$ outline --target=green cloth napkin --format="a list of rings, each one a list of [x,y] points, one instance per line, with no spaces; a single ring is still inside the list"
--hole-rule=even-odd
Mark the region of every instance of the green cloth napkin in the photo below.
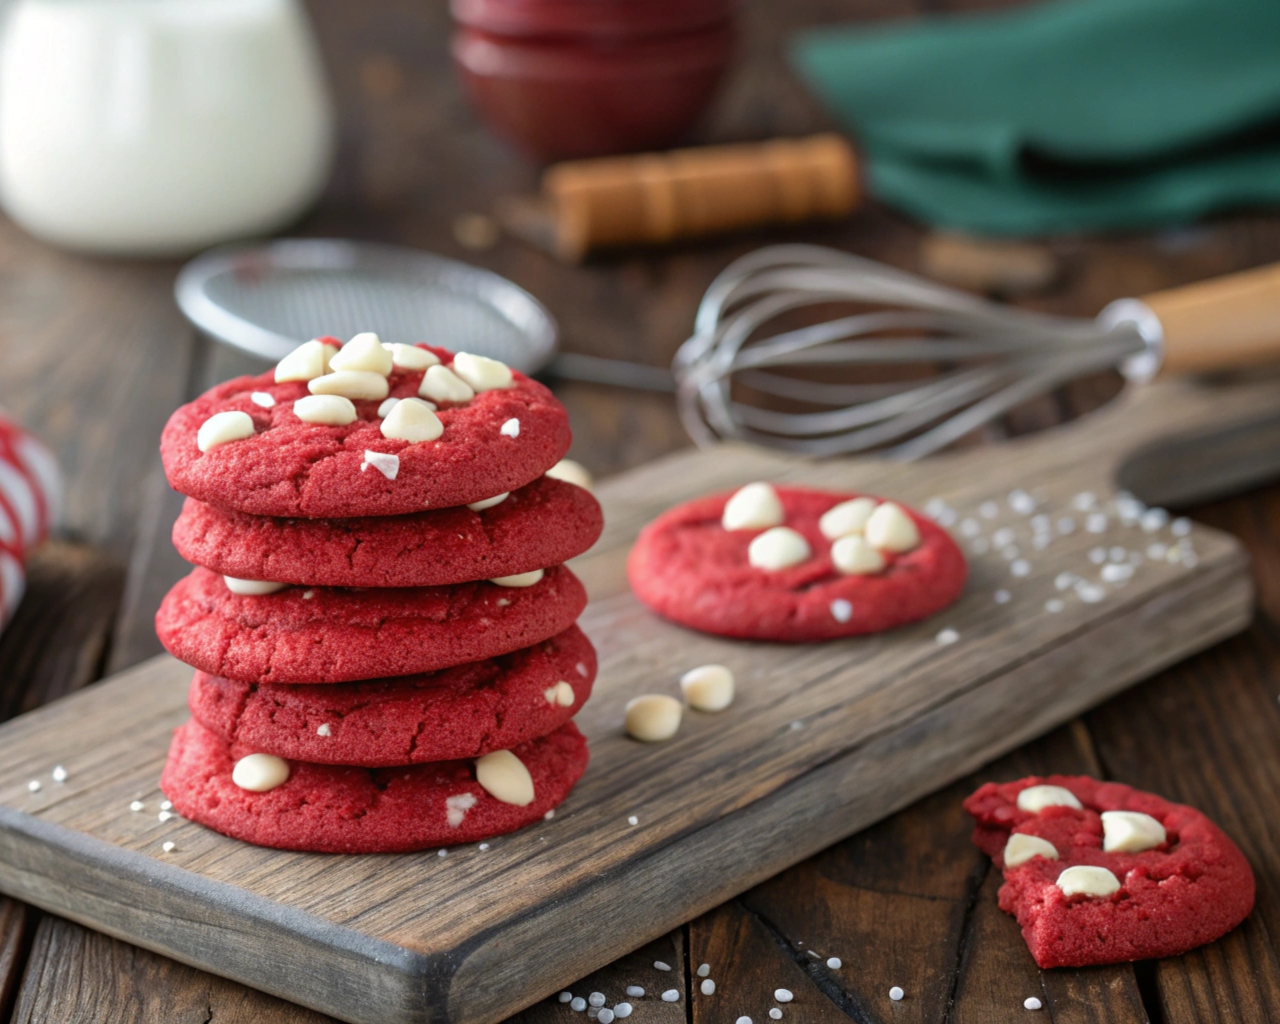
[[[869,189],[876,197],[928,223],[988,234],[1034,234],[1184,223],[1221,208],[1280,203],[1280,0],[1062,0],[1003,13],[938,18],[878,28],[823,28],[797,38],[791,55],[797,71],[851,131],[868,165]]]

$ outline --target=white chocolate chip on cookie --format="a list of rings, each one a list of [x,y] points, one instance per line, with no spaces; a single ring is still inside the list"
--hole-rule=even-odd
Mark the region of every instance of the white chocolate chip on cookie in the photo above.
[[[634,698],[627,703],[625,710],[625,730],[631,737],[646,742],[660,742],[672,738],[678,730],[682,716],[682,705],[674,698],[666,695],[648,694]]]
[[[898,553],[910,551],[920,543],[919,529],[909,515],[898,505],[892,502],[885,502],[877,507],[868,518],[864,528],[864,536],[869,544],[878,549]]]
[[[224,581],[227,588],[233,594],[244,596],[262,596],[275,593],[286,588],[290,585],[282,582],[239,579],[228,576],[223,576]]]
[[[762,529],[781,525],[784,521],[784,510],[775,489],[767,483],[755,482],[742,487],[730,497],[723,510],[721,522],[725,530]]]
[[[509,492],[504,492],[489,498],[468,504],[468,508],[473,511],[479,512],[495,506],[501,503],[509,496]]]
[[[593,485],[593,479],[590,473],[578,462],[568,459],[563,459],[543,475],[576,485],[584,489],[590,490]]]
[[[370,400],[381,400],[387,398],[389,386],[386,376],[373,372],[362,370],[347,370],[329,373],[311,380],[308,384],[309,391],[315,395],[338,395],[349,399]]]
[[[377,335],[367,332],[355,335],[331,357],[329,365],[332,371],[368,371],[384,376],[390,374],[393,368],[392,354],[385,349]]]
[[[886,564],[883,555],[866,541],[864,537],[858,535],[842,536],[834,542],[831,549],[832,560],[837,570],[845,575],[868,575],[877,573],[883,570]]]
[[[510,418],[501,425],[500,432],[503,436],[514,438],[518,437],[520,432],[520,421],[516,418]]]
[[[1070,791],[1062,787],[1050,785],[1034,785],[1019,792],[1016,803],[1018,808],[1023,811],[1037,814],[1046,808],[1052,806],[1064,806],[1079,810],[1083,808],[1077,797]]]
[[[1103,850],[1109,852],[1138,853],[1161,845],[1166,842],[1167,834],[1163,825],[1155,818],[1144,813],[1131,811],[1104,811],[1100,816],[1104,831]]]
[[[767,530],[752,540],[748,549],[748,561],[753,567],[770,571],[780,570],[800,564],[809,558],[812,552],[806,539],[796,531],[788,527],[778,526]]]
[[[555,702],[558,706],[565,707],[569,707],[573,705],[576,700],[576,695],[571,685],[566,681],[563,680],[558,682],[554,688],[555,696]]]
[[[460,352],[455,355],[451,365],[454,373],[465,382],[477,393],[493,390],[499,390],[511,388],[514,382],[512,372],[506,364],[494,359],[465,352]]]
[[[233,768],[232,779],[233,783],[242,789],[253,792],[266,792],[278,787],[288,780],[290,773],[289,765],[285,760],[276,756],[262,753],[254,753],[239,759]]]
[[[724,665],[710,664],[697,667],[686,672],[680,679],[681,690],[689,706],[699,711],[721,711],[732,703],[735,693],[735,681],[732,671]]]
[[[262,408],[273,408],[276,404],[276,400],[270,393],[259,391],[251,393],[250,400],[256,405]]]
[[[397,455],[369,450],[365,450],[363,462],[361,466],[362,471],[366,470],[369,466],[373,467],[389,480],[396,480],[400,467],[400,460]]]
[[[546,571],[540,568],[529,572],[497,577],[488,581],[502,587],[519,588],[524,588],[533,586],[542,580]]]
[[[316,340],[311,340],[299,346],[280,360],[276,368],[274,378],[276,383],[295,381],[309,381],[325,374],[328,370],[331,358],[338,351],[332,346]]]
[[[446,402],[459,403],[466,402],[473,398],[475,393],[471,387],[448,368],[442,365],[433,365],[427,369],[419,388],[419,396],[437,402]]]
[[[214,414],[204,421],[197,433],[197,446],[201,452],[207,452],[214,448],[230,442],[252,437],[255,432],[253,420],[247,413],[240,411],[225,411]]]
[[[383,344],[383,348],[389,351],[394,367],[406,370],[416,370],[425,369],[431,366],[440,364],[439,358],[433,353],[425,349],[413,345],[397,344],[387,345]]]
[[[526,806],[534,801],[535,795],[533,780],[527,768],[511,750],[498,750],[482,756],[475,761],[476,780],[490,795],[501,802],[517,806]]]
[[[1109,896],[1120,889],[1120,882],[1114,874],[1106,868],[1088,865],[1078,865],[1066,868],[1058,877],[1056,884],[1066,897],[1080,894],[1096,897]]]
[[[1004,864],[1006,868],[1015,868],[1037,856],[1052,860],[1059,859],[1058,851],[1050,842],[1040,837],[1021,833],[1014,833],[1009,837],[1003,852]]]
[[[867,522],[876,507],[876,500],[868,497],[860,497],[842,502],[834,506],[822,515],[819,521],[819,528],[825,538],[833,541],[843,537],[863,533]]]
[[[414,399],[399,401],[389,412],[383,420],[380,429],[384,437],[413,443],[433,441],[439,438],[444,432],[444,426],[434,411],[428,407],[427,403]]]
[[[348,398],[336,395],[311,395],[298,399],[293,406],[293,412],[298,419],[304,422],[321,425],[343,426],[354,422],[358,415],[353,404]]]

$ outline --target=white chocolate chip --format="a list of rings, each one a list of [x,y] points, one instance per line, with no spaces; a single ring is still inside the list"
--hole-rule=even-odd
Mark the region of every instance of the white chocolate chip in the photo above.
[[[716,987],[715,983],[711,978],[706,978],[700,984],[700,990],[703,995],[711,995],[715,993]]]
[[[473,793],[467,792],[448,797],[446,801],[446,820],[450,826],[456,828],[460,826],[465,818],[466,814],[478,801]]]
[[[1017,807],[1023,811],[1038,814],[1048,806],[1064,806],[1079,810],[1083,808],[1077,797],[1070,791],[1062,787],[1049,785],[1035,785],[1020,791],[1017,797]]]
[[[628,1002],[621,1002],[614,1005],[613,1012],[616,1019],[624,1019],[630,1016],[633,1011],[632,1004]]]
[[[276,404],[276,399],[269,393],[260,391],[256,391],[250,394],[250,400],[256,405],[263,408],[273,408]]]
[[[399,402],[391,409],[383,420],[380,429],[384,437],[414,443],[434,441],[444,433],[444,426],[433,410],[427,407],[427,403],[416,400],[405,400]]]
[[[763,529],[781,525],[784,521],[784,510],[775,489],[769,483],[755,482],[742,487],[730,497],[723,510],[721,522],[724,530]]]
[[[775,989],[774,996],[775,1000],[781,1003],[788,1003],[792,1001],[794,997],[793,993],[789,990],[783,988]]]
[[[648,694],[634,698],[627,703],[625,710],[625,730],[631,737],[646,742],[659,742],[671,739],[678,730],[682,715],[682,705],[674,698],[666,695]]]
[[[578,462],[568,459],[563,459],[543,474],[548,477],[570,483],[588,490],[593,487],[593,479],[590,473]]]
[[[475,766],[477,781],[490,795],[501,802],[517,806],[526,806],[534,800],[535,796],[533,780],[527,768],[511,750],[499,750],[482,756],[475,761]]]
[[[677,1002],[681,996],[677,989],[671,989],[663,992],[660,997],[665,1002]]]
[[[427,369],[419,388],[419,396],[437,402],[465,403],[474,397],[474,390],[448,368],[442,365],[433,365]]]
[[[849,535],[837,539],[832,546],[831,553],[833,563],[838,571],[847,575],[868,575],[878,573],[885,568],[885,560],[880,551],[873,547],[861,535]]]
[[[1003,853],[1005,868],[1015,868],[1037,856],[1052,860],[1060,859],[1058,852],[1052,843],[1040,837],[1021,833],[1014,833],[1008,838]]]
[[[509,496],[509,492],[505,492],[480,501],[469,503],[467,507],[473,511],[479,512],[495,506],[501,503]]]
[[[338,395],[349,399],[368,400],[381,400],[387,398],[389,387],[387,379],[380,374],[363,370],[336,371],[313,379],[308,384],[309,391],[314,395]]]
[[[541,568],[528,572],[493,578],[488,581],[502,587],[521,588],[533,586],[542,580],[546,572]]]
[[[554,705],[556,704],[557,692],[556,687],[552,686],[544,690],[544,697],[548,704]]]
[[[275,593],[286,588],[289,584],[281,582],[249,580],[230,577],[224,575],[223,579],[228,590],[234,594],[244,596],[262,596]]]
[[[753,567],[769,571],[776,571],[797,565],[808,559],[812,553],[809,544],[802,535],[789,527],[778,526],[767,530],[751,541],[748,550],[748,561]]]
[[[720,711],[729,706],[734,699],[735,691],[735,681],[732,671],[723,665],[710,664],[697,667],[686,672],[679,681],[686,702],[695,709],[703,711]]]
[[[901,1001],[905,998],[905,991],[899,986],[892,986],[889,991],[889,997],[891,1000],[896,1002]]]
[[[1138,853],[1161,845],[1166,842],[1167,836],[1165,828],[1157,819],[1144,813],[1131,811],[1105,811],[1100,815],[1104,831],[1103,850],[1109,852]]]
[[[877,507],[868,518],[864,530],[864,535],[868,543],[878,549],[898,553],[909,551],[920,544],[920,534],[915,522],[900,506],[892,502],[885,502]]]
[[[402,400],[395,397],[387,397],[379,406],[377,412],[378,418],[385,418],[395,407]]]
[[[254,792],[266,792],[278,787],[288,780],[290,773],[289,765],[284,759],[264,753],[254,753],[239,759],[233,769],[232,780],[239,788]]]
[[[454,373],[465,382],[477,393],[493,390],[509,389],[514,384],[512,372],[508,366],[500,361],[486,357],[464,352],[460,352],[455,355],[451,365]]]
[[[1120,882],[1112,872],[1106,868],[1088,865],[1078,865],[1066,868],[1058,877],[1056,884],[1065,896],[1069,896],[1082,894],[1087,896],[1102,897],[1111,895],[1120,889]]]
[[[364,451],[364,461],[361,467],[362,471],[369,466],[373,466],[385,477],[390,480],[395,480],[398,474],[401,463],[398,455],[367,450]]]
[[[834,599],[830,605],[830,610],[833,617],[837,622],[844,623],[849,622],[852,618],[854,610],[852,603],[845,599]]]
[[[301,345],[285,356],[277,365],[274,377],[276,384],[291,381],[309,381],[325,374],[328,370],[331,358],[337,350],[332,346],[316,340],[311,340]]]
[[[54,782],[63,783],[68,779],[68,774],[65,768],[60,765],[56,765],[50,774]]]
[[[407,370],[421,370],[440,363],[439,358],[433,353],[425,349],[413,345],[399,344],[386,345],[382,347],[389,352],[395,367]]]
[[[867,522],[876,507],[876,500],[868,497],[860,497],[839,503],[823,514],[819,521],[819,528],[825,538],[835,541],[839,538],[863,533]]]
[[[703,963],[698,968],[696,973],[701,979],[709,976],[711,968],[709,963]]]
[[[202,453],[227,443],[254,436],[255,430],[253,420],[248,414],[242,411],[225,411],[214,414],[204,421],[197,432],[197,446]]]
[[[293,408],[294,415],[301,421],[318,425],[341,426],[347,425],[355,421],[357,414],[353,403],[347,398],[335,395],[309,395],[295,401]]]
[[[327,723],[322,723],[316,730],[316,735],[323,737],[330,737],[332,734],[331,726]]]
[[[162,844],[162,851],[166,853],[172,853],[176,848],[176,844],[172,841],[167,841]]]
[[[508,437],[515,438],[519,436],[520,430],[520,424],[517,418],[512,418],[505,421],[500,428],[500,434]]]
[[[329,365],[332,371],[366,371],[378,374],[384,377],[392,372],[393,366],[392,354],[385,349],[377,335],[367,332],[355,335],[331,357]]]
[[[576,699],[576,695],[571,685],[566,681],[563,680],[558,682],[554,688],[554,698],[557,705],[563,707],[568,707],[572,706]]]

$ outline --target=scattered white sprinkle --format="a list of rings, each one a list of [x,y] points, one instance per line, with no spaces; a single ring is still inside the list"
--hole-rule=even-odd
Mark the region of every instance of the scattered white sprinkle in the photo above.
[[[437,856],[441,858],[448,856],[448,850],[445,848],[440,848],[437,852]]]
[[[830,605],[830,610],[833,617],[837,622],[846,623],[850,621],[854,611],[852,603],[844,599],[834,599]]]
[[[1191,521],[1184,517],[1179,517],[1173,521],[1170,528],[1173,535],[1179,537],[1183,537],[1187,536],[1191,533],[1192,525]]]
[[[1064,591],[1070,589],[1078,579],[1075,573],[1068,572],[1064,572],[1055,577],[1054,583],[1055,588],[1060,591]]]
[[[63,783],[67,780],[68,776],[66,769],[63,766],[59,765],[52,770],[51,776],[53,780],[58,783]]]
[[[774,996],[775,1000],[782,1003],[788,1003],[792,1001],[794,997],[792,992],[790,990],[783,988],[775,989]]]
[[[176,848],[176,844],[172,841],[167,841],[162,844],[162,851],[166,853],[170,853]]]
[[[621,1019],[628,1017],[632,1011],[632,1007],[630,1003],[626,1002],[622,1002],[615,1005],[613,1009],[613,1013],[616,1018]]]
[[[1105,532],[1108,525],[1108,519],[1106,515],[1102,513],[1095,512],[1088,515],[1085,521],[1085,527],[1088,532],[1098,534]]]
[[[303,600],[312,600],[315,596],[315,591],[310,589],[304,591],[301,596]]]
[[[318,736],[324,737],[328,737],[332,735],[331,727],[329,723],[323,723],[317,727],[316,732]]]
[[[1076,595],[1085,603],[1090,604],[1097,603],[1104,599],[1106,592],[1102,587],[1092,583],[1083,581],[1075,586]]]
[[[735,1024],[753,1024],[752,1018],[748,1016],[744,1015],[736,1019]]]
[[[41,783],[37,780],[32,779],[28,784],[28,792],[35,793],[41,790]]]
[[[581,997],[574,997],[569,1004],[571,1009],[577,1012],[581,1012],[585,1010],[587,1005],[586,1000]]]
[[[593,1007],[599,1007],[604,1006],[606,999],[605,995],[600,992],[592,992],[587,998],[588,1004]]]
[[[129,806],[131,811],[136,813],[144,810],[145,806],[141,801],[133,800]]]
[[[1031,571],[1030,563],[1024,559],[1017,559],[1011,563],[1010,568],[1011,573],[1016,577],[1025,577],[1029,575]]]
[[[991,539],[993,544],[998,548],[1003,548],[1013,543],[1016,537],[1015,531],[1011,528],[1007,527],[1002,527],[994,532]]]
[[[962,536],[970,538],[975,537],[981,534],[981,524],[976,520],[972,518],[966,518],[959,523],[959,531]]]
[[[970,543],[970,549],[973,554],[982,555],[988,552],[990,548],[989,542],[984,538],[978,538]]]
[[[552,820],[555,816],[555,808],[548,810],[544,815],[544,820]]]
[[[781,1008],[773,1007],[768,1012],[769,1017],[774,1020],[781,1020],[783,1015]]]
[[[162,810],[157,814],[158,821],[162,823],[166,822],[172,818],[173,816],[171,812],[166,810]]]
[[[253,403],[263,408],[271,408],[276,405],[276,401],[272,395],[266,392],[256,391],[251,394],[250,398]]]
[[[1133,575],[1134,571],[1132,566],[1125,564],[1110,563],[1103,566],[1100,573],[1101,577],[1105,582],[1114,583],[1120,583],[1127,582]]]
[[[897,986],[892,986],[889,991],[889,998],[894,1001],[900,1001],[904,999],[905,993],[901,987]]]
[[[504,422],[500,428],[500,434],[513,438],[518,437],[520,432],[520,425],[519,420],[515,418],[511,418]]]
[[[949,645],[955,643],[959,638],[959,634],[954,628],[945,628],[936,634],[935,640],[940,645]]]
[[[1042,1001],[1036,997],[1032,996],[1026,998],[1023,1004],[1025,1009],[1035,1011],[1042,1009]]]
[[[1064,610],[1065,606],[1063,601],[1057,598],[1049,599],[1045,604],[1045,610],[1049,613],[1058,613]]]
[[[1022,515],[1028,515],[1036,508],[1036,503],[1032,496],[1024,490],[1019,489],[1011,492],[1008,498],[1008,502],[1011,509],[1016,513]]]
[[[482,852],[488,851],[490,848],[490,843],[480,843],[478,846],[478,850]]]
[[[979,507],[979,514],[984,518],[991,519],[996,517],[999,513],[999,505],[994,501],[989,500],[982,503]]]
[[[632,815],[628,817],[627,821],[630,826],[637,826],[639,822],[638,816]]]
[[[615,1017],[615,1012],[606,1007],[599,1008],[596,1020],[601,1024],[612,1024]]]
[[[997,604],[1007,604],[1011,599],[1011,593],[1005,589],[999,589],[993,594],[994,600]]]
[[[634,985],[626,986],[625,993],[628,997],[641,998],[645,995],[645,990],[643,987]]]
[[[662,961],[655,961],[653,965],[654,969],[666,972],[672,969],[670,965]]]
[[[698,968],[696,973],[701,979],[709,976],[711,968],[709,963],[703,963]]]
[[[1146,532],[1156,532],[1169,522],[1169,513],[1161,508],[1152,508],[1141,515],[1140,522],[1141,528]]]
[[[558,997],[559,1003],[569,1003],[573,997],[571,992],[567,991],[562,991]]]
[[[843,966],[840,958],[836,957],[827,958],[826,965],[829,969],[835,970],[839,969]]]
[[[372,466],[389,480],[395,480],[398,474],[400,466],[400,457],[394,454],[365,450],[364,455],[364,463],[361,467],[362,471],[368,466]]]
[[[700,983],[700,990],[703,995],[712,995],[715,993],[716,987],[714,980],[707,978]]]
[[[1057,529],[1060,534],[1065,535],[1069,535],[1075,532],[1076,528],[1076,523],[1074,519],[1070,517],[1062,517],[1057,522]]]
[[[678,990],[674,989],[665,990],[661,995],[661,999],[666,1002],[675,1002],[679,1000],[680,994]]]
[[[1096,496],[1091,492],[1080,492],[1072,499],[1072,506],[1078,511],[1086,511],[1094,507],[1097,502]]]

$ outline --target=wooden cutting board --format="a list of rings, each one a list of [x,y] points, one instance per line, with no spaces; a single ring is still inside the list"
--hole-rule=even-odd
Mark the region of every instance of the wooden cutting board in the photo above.
[[[1036,736],[1156,670],[1243,628],[1250,617],[1251,588],[1241,548],[1222,533],[1159,521],[1122,522],[1112,501],[1118,481],[1154,503],[1206,498],[1280,469],[1280,382],[1243,386],[1158,384],[1080,422],[1027,439],[905,466],[864,461],[809,463],[743,447],[683,452],[602,485],[608,527],[599,545],[575,564],[593,598],[582,623],[602,654],[596,694],[577,719],[592,742],[592,767],[554,819],[490,844],[408,856],[322,856],[255,849],[174,817],[162,821],[157,781],[171,729],[184,720],[188,668],[162,657],[0,727],[0,890],[81,923],[352,1022],[495,1022],[680,923]],[[696,634],[660,621],[629,596],[624,573],[626,552],[640,527],[672,503],[761,478],[877,492],[932,508],[971,552],[972,580],[959,603],[929,621],[882,636],[810,646],[738,643]],[[740,696],[722,714],[689,713],[675,741],[650,747],[625,738],[620,726],[624,702],[640,692],[673,692],[683,670],[722,661],[738,675]]]

